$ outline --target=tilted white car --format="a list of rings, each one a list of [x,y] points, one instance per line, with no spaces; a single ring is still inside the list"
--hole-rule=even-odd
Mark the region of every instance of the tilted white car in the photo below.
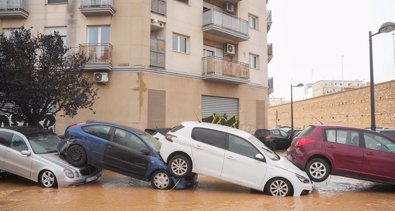
[[[214,177],[256,190],[261,191],[265,191],[275,196],[281,196],[294,195],[296,196],[308,194],[312,191],[312,184],[305,173],[290,162],[284,157],[278,155],[269,149],[260,141],[250,134],[244,131],[224,126],[206,123],[194,122],[183,122],[181,125],[174,128],[166,134],[166,141],[163,142],[160,153],[163,159],[168,163],[171,173],[180,177],[186,176],[192,172]]]

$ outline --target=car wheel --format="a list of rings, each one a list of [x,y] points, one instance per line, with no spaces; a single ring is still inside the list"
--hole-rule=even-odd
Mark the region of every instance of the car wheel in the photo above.
[[[71,145],[67,150],[67,155],[66,157],[68,162],[74,166],[78,166],[77,167],[86,165],[87,164],[87,160],[86,153],[82,146],[78,145]]]
[[[154,189],[159,189],[163,190],[172,188],[173,184],[173,182],[170,177],[170,176],[166,171],[160,170],[154,173],[151,178],[151,184]]]
[[[266,191],[273,196],[279,196],[284,197],[292,194],[293,190],[292,186],[289,181],[283,178],[274,178],[270,180],[266,186]]]
[[[330,167],[328,163],[324,160],[320,158],[315,158],[308,162],[306,169],[306,172],[311,180],[315,182],[320,182],[325,181],[328,177],[330,173]]]
[[[192,168],[192,164],[189,158],[183,155],[176,155],[170,159],[169,163],[168,163],[171,174],[178,177],[184,177],[191,173]]]
[[[39,180],[42,186],[46,188],[52,188],[57,186],[57,181],[55,176],[54,173],[48,170],[44,170],[39,176],[40,180]]]

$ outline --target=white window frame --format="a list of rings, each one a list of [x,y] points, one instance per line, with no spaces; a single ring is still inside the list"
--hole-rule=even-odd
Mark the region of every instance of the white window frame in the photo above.
[[[188,5],[190,5],[190,1],[192,0],[176,0],[176,1],[187,4]]]
[[[189,37],[187,36],[175,33],[173,33],[172,42],[173,42],[172,46],[172,50],[175,52],[187,54],[189,53]],[[185,52],[181,50],[181,41],[184,40],[185,40]],[[176,37],[176,43],[175,43],[174,44],[175,39]],[[176,44],[176,46],[174,45]]]
[[[248,15],[248,19],[249,27],[252,29],[259,30],[259,26],[258,28],[259,22],[258,17],[254,15],[250,14]]]
[[[259,69],[260,65],[259,67],[259,55],[254,54],[250,53],[249,56],[249,62],[250,68],[255,69]]]

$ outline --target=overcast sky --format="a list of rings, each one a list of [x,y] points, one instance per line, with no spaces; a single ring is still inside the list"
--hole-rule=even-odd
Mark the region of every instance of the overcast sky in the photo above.
[[[273,58],[268,65],[268,76],[274,78],[274,92],[269,96],[290,99],[290,84],[309,83],[324,80],[342,79],[342,74],[344,80],[358,80],[369,81],[369,54],[368,31],[377,32],[380,26],[386,22],[395,22],[395,0],[297,0],[269,0],[267,8],[271,10],[273,23],[271,29],[268,33],[268,43],[273,43]],[[381,34],[373,37],[374,76],[377,83],[391,80],[395,80],[395,59],[394,32]],[[303,98],[303,88],[294,88],[294,99],[298,100]]]

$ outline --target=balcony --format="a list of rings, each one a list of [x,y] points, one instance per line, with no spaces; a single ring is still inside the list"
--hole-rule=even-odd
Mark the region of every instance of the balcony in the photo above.
[[[81,0],[81,5],[79,9],[80,9],[81,13],[82,13],[86,16],[112,16],[115,12],[113,2],[113,0]]]
[[[163,39],[151,39],[150,52],[150,66],[162,68],[165,68],[165,40]]]
[[[209,34],[219,38],[223,40],[224,38],[234,42],[238,42],[247,41],[249,38],[249,28],[248,21],[239,18],[231,15],[226,14],[218,10],[214,9],[209,9],[203,12],[203,31],[205,35]]]
[[[269,10],[268,9],[266,18],[267,24],[267,32],[269,32],[272,24],[272,12],[273,11]]]
[[[27,9],[26,0],[0,0],[0,18],[22,18],[26,19],[27,18],[29,14]]]
[[[269,95],[273,93],[274,91],[273,81],[273,77],[270,77],[268,80],[268,93]]]
[[[88,59],[87,63],[86,64],[83,69],[86,70],[111,70],[112,68],[112,45],[109,43],[89,43],[85,44],[80,44],[79,49]]]
[[[268,64],[270,62],[273,57],[273,44],[272,43],[268,43],[267,46],[268,50],[267,48],[268,54]]]
[[[151,0],[151,12],[154,12],[162,15],[166,15],[166,0]]]
[[[249,74],[249,65],[244,63],[238,62],[227,61],[222,58],[216,57],[205,57],[201,60],[203,60],[203,79],[210,80],[225,82],[229,83],[244,84],[249,82],[250,75]]]

